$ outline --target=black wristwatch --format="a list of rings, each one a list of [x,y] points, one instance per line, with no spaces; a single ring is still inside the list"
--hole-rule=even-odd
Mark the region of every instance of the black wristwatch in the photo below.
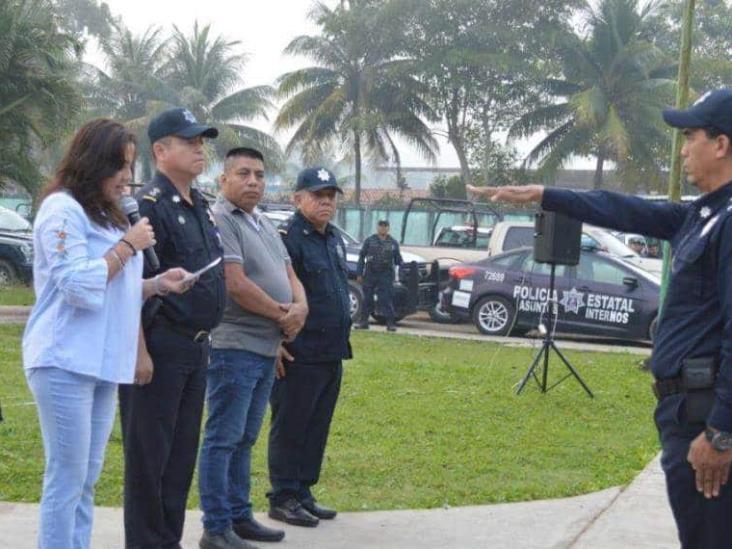
[[[707,428],[705,431],[705,437],[715,450],[722,452],[732,449],[732,433],[717,431]]]

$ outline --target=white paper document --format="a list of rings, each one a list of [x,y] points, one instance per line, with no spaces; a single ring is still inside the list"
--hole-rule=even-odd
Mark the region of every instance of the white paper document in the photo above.
[[[220,263],[222,258],[219,257],[204,267],[198,270],[193,273],[188,274],[184,279],[184,281],[188,281],[199,278],[202,274],[211,269]]]

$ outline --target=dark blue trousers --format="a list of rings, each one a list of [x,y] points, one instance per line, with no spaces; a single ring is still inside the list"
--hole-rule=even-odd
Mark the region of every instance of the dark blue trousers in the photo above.
[[[656,409],[655,418],[662,446],[661,464],[666,476],[666,481],[669,500],[676,522],[682,549],[732,549],[732,488],[729,484],[723,487],[718,498],[707,499],[696,489],[694,472],[687,460],[690,444],[705,428],[704,424],[687,422],[683,408],[682,396],[669,396],[660,401]]]
[[[270,399],[272,415],[268,452],[269,475],[273,491],[268,495],[272,504],[276,505],[288,498],[294,496],[301,500],[312,498],[310,488],[318,483],[330,426],[340,390],[342,371],[342,360],[330,362],[314,364],[304,364],[296,361],[286,365],[286,378],[275,380]]]
[[[196,462],[202,413],[206,388],[206,374],[209,355],[209,342],[197,343],[154,322],[146,334],[146,343],[154,365],[153,381],[145,386],[120,385],[119,394],[125,464],[124,495],[124,519],[126,547],[130,549],[168,549],[179,548],[183,532],[186,504]]]
[[[374,294],[378,295],[378,308],[381,313],[389,324],[393,324],[395,316],[393,302],[393,288],[394,278],[393,271],[387,271],[375,273],[366,273],[363,278],[363,283],[362,287],[364,296],[364,301],[362,313],[362,322],[367,322],[370,314],[375,313],[374,302]]]

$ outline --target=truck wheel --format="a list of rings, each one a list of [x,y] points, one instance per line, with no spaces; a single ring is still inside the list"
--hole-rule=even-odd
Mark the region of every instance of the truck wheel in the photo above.
[[[514,324],[515,310],[514,306],[507,300],[498,296],[487,296],[480,299],[475,305],[472,312],[473,321],[478,330],[482,333],[488,335],[504,336],[509,334]]]
[[[438,301],[429,311],[429,315],[431,320],[437,323],[444,324],[457,324],[461,322],[460,318],[444,310],[438,300]]]
[[[358,322],[361,317],[361,312],[363,305],[363,294],[361,288],[354,282],[348,281],[349,289],[350,314],[352,322]]]
[[[16,275],[15,270],[12,264],[6,260],[0,260],[0,287],[5,287],[10,286],[16,283],[18,279]]]

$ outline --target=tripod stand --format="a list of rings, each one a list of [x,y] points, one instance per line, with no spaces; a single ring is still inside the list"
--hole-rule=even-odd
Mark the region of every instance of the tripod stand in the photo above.
[[[525,375],[522,379],[517,389],[516,394],[520,394],[531,376],[535,379],[542,393],[545,393],[557,386],[569,377],[574,376],[591,399],[595,397],[578,372],[566,358],[555,344],[553,337],[553,330],[547,329],[544,337],[542,346]],[[548,380],[549,358],[550,350],[553,350],[559,357],[570,372],[551,386],[547,387]],[[546,304],[548,312],[553,304],[553,299],[555,288],[555,271],[556,263],[550,263],[551,267],[550,276],[550,286]],[[541,373],[541,381],[537,375],[536,370],[543,358],[543,369]]]

